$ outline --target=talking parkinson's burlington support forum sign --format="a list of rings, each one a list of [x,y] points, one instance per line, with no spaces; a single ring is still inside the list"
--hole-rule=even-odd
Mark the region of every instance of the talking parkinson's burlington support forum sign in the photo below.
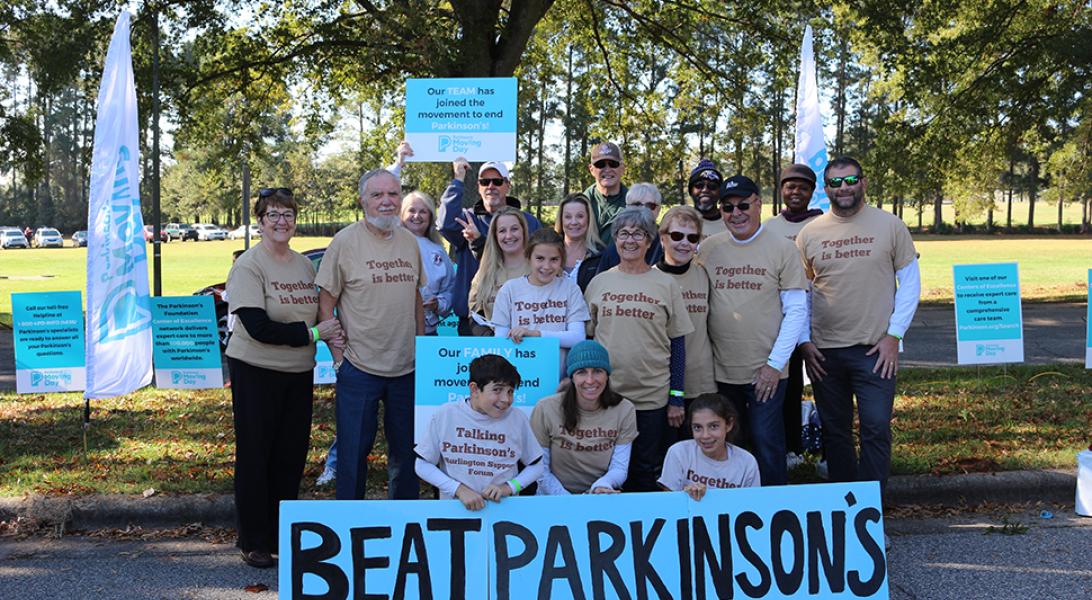
[[[406,85],[405,139],[413,146],[414,155],[406,160],[417,162],[449,162],[461,156],[470,161],[499,161],[514,162],[516,158],[517,110],[518,79],[514,78],[476,78],[408,79]]]
[[[289,501],[281,504],[279,590],[282,597],[296,599],[398,599],[653,598],[668,599],[743,598],[889,598],[879,483],[875,482],[712,490],[698,503],[681,492],[599,495],[512,497],[473,513],[456,500],[378,501]]]

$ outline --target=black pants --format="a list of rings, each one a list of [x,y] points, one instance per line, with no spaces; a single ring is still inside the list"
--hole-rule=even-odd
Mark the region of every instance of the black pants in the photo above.
[[[311,370],[300,373],[285,373],[254,366],[229,357],[228,362],[232,383],[232,401],[236,442],[236,453],[234,487],[238,537],[237,546],[246,551],[265,551],[278,554],[279,502],[298,499],[299,486],[308,453],[313,401],[313,375]]]
[[[801,351],[798,347],[791,356],[789,363],[787,388],[783,404],[783,415],[786,450],[802,456],[803,452],[801,415],[802,417],[803,379],[803,356]]]
[[[660,489],[656,482],[661,473],[667,443],[669,439],[669,428],[667,422],[667,406],[657,409],[636,411],[636,422],[639,436],[633,442],[627,478],[623,489],[628,492],[641,492],[656,491]]]

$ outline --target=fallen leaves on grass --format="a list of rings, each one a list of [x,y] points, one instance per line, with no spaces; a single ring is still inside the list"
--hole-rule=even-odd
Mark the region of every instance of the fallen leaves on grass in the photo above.
[[[1002,470],[998,462],[992,459],[976,457],[953,457],[941,459],[939,463],[935,465],[931,471],[931,475],[981,473],[995,472]]]

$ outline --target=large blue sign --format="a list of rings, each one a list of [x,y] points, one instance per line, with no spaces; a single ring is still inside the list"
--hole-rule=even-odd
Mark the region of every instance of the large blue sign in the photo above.
[[[81,294],[77,291],[12,293],[13,338],[16,369],[16,393],[34,393],[76,391],[85,389],[85,338]]]
[[[153,357],[155,368],[156,386],[162,388],[203,389],[223,387],[223,380],[219,340],[212,296],[152,297]]]
[[[445,403],[465,400],[469,395],[469,364],[473,359],[486,354],[500,355],[515,366],[521,377],[521,386],[515,391],[513,406],[530,414],[538,399],[556,392],[559,381],[559,346],[557,338],[524,338],[519,345],[506,338],[486,337],[454,337],[420,336],[416,338],[415,403],[415,441],[425,433],[433,414]]]
[[[957,338],[957,359],[959,364],[988,364],[1022,362],[1024,357],[1021,302],[1017,263],[998,263],[992,264],[953,265],[955,307],[955,319]]]
[[[502,600],[513,598],[889,598],[880,493],[878,482],[710,490],[700,503],[679,492],[608,495],[513,497],[471,513],[457,501],[294,501],[281,503],[279,589],[284,598],[488,598]]]
[[[450,78],[445,79],[408,79],[406,83],[406,105],[405,138],[414,148],[414,156],[408,160],[422,162],[449,162],[461,156],[471,161],[516,161],[517,107],[517,78]]]

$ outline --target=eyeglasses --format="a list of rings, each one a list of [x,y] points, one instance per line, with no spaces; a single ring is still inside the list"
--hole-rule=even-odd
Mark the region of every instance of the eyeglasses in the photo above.
[[[831,178],[826,181],[827,186],[833,188],[839,188],[844,183],[851,186],[858,183],[862,176],[860,175],[853,175],[851,176]]]
[[[631,240],[637,242],[645,241],[648,237],[646,232],[639,230],[632,231],[622,230],[616,234],[616,238],[622,241]]]
[[[293,196],[293,192],[290,188],[281,187],[279,188],[261,188],[258,193],[258,198],[263,198],[271,196],[277,193],[280,193],[289,196]]]
[[[619,167],[621,163],[617,161],[608,159],[603,159],[593,163],[593,166],[598,169],[609,168],[615,169]]]
[[[272,222],[283,221],[286,223],[291,223],[295,222],[296,216],[294,212],[285,212],[281,213],[277,212],[266,212],[263,217]]]
[[[742,201],[734,205],[729,202],[721,202],[721,210],[726,213],[732,213],[736,208],[741,212],[747,211],[751,207],[751,203],[747,201]]]
[[[491,185],[497,187],[502,186],[505,182],[505,178],[479,178],[478,181],[479,186],[484,187],[488,187]]]
[[[627,203],[627,207],[641,207],[646,208],[651,211],[655,211],[659,208],[659,204],[652,202],[635,202],[631,203]]]
[[[718,182],[706,180],[707,181],[697,181],[692,185],[692,189],[701,190],[716,190],[721,186]]]
[[[685,238],[690,244],[697,244],[701,238],[700,234],[695,233],[685,234],[679,231],[666,232],[672,241],[679,242]]]

